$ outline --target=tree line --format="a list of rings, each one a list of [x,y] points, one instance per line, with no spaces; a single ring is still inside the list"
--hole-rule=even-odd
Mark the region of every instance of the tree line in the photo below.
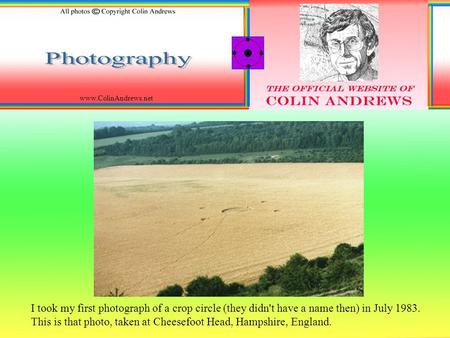
[[[211,154],[244,153],[281,150],[310,149],[326,149],[330,150],[342,148],[351,149],[352,152],[362,154],[363,150],[363,122],[252,122],[238,123],[220,122],[228,125],[206,128],[187,126],[176,126],[171,133],[139,140],[128,140],[124,142],[102,147],[102,155],[120,156],[125,155],[163,157],[179,157]]]
[[[126,127],[120,126],[115,126],[99,128],[94,129],[94,139],[101,139],[122,136],[138,134],[151,132],[166,131],[172,130],[175,126],[168,126],[153,124],[145,126],[130,126]],[[185,127],[193,128],[200,127],[207,127],[219,125],[224,124],[224,122],[219,122],[215,121],[207,122],[195,122],[185,125]],[[228,124],[232,124],[236,122],[226,122]]]
[[[149,126],[139,127],[128,127],[116,126],[106,127],[94,129],[94,139],[102,139],[130,135],[145,133],[171,130],[173,127],[168,127],[153,125]]]

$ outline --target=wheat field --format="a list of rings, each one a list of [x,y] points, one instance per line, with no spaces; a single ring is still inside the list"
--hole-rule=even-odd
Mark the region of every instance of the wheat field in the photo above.
[[[95,206],[94,291],[97,296],[106,295],[116,287],[127,295],[154,295],[166,286],[177,283],[183,286],[196,277],[202,275],[219,275],[226,282],[239,282],[245,284],[255,282],[267,266],[284,264],[292,254],[298,252],[308,258],[331,254],[337,244],[345,242],[355,245],[363,242],[363,163],[310,163],[306,164],[287,163],[283,164],[164,165],[112,167],[96,170],[94,174],[95,188]]]

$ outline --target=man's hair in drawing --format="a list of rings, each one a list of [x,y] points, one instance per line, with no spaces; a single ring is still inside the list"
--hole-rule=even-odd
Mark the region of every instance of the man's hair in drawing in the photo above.
[[[341,31],[351,25],[356,24],[360,28],[368,49],[372,49],[378,45],[378,36],[372,23],[367,16],[360,9],[342,9],[333,13],[328,17],[327,17],[322,26],[320,32],[320,39],[324,50],[328,53],[327,34],[336,31]],[[375,52],[374,51],[368,58],[369,64],[375,56]]]

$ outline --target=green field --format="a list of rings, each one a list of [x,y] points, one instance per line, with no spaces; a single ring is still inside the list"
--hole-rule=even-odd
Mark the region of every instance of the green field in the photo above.
[[[94,156],[94,168],[98,169],[111,166],[132,165],[172,164],[195,164],[219,162],[225,160],[229,160],[228,163],[247,163],[270,162],[336,162],[336,156],[340,156],[352,150],[348,148],[340,148],[336,149],[308,149],[280,150],[246,153],[236,153],[210,154],[174,157],[137,156],[131,155],[116,156],[108,155]],[[285,160],[290,157],[297,159],[295,160]],[[158,161],[164,161],[167,163],[158,163]],[[351,161],[338,161],[341,162],[353,162]],[[259,161],[264,158],[264,161]]]
[[[166,134],[170,134],[173,130],[166,130],[168,131],[163,131],[151,132],[139,134],[134,134],[121,136],[108,138],[94,140],[94,148],[98,148],[110,145],[117,143],[122,143],[126,141],[127,139],[134,140],[139,140],[151,137],[154,137]]]
[[[112,166],[129,165],[145,165],[154,164],[154,162],[159,160],[172,161],[175,157],[163,157],[141,156],[131,156],[133,155],[119,156],[103,155],[95,157],[95,169]],[[285,151],[262,152],[248,153],[235,153],[215,154],[199,155],[178,157],[180,160],[187,161],[196,161],[219,160],[227,158],[235,158],[247,163],[254,163],[256,158],[263,156],[274,156],[275,158],[282,155],[290,155],[294,154],[295,150],[287,150]]]

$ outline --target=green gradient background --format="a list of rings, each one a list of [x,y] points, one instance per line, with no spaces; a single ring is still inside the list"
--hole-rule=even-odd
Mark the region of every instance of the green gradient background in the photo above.
[[[1,272],[0,285],[3,292],[1,303],[1,332],[3,337],[92,337],[162,336],[213,337],[237,336],[286,337],[294,336],[341,337],[450,337],[449,318],[450,257],[449,243],[450,227],[450,110],[395,111],[389,110],[317,111],[313,110],[269,111],[86,111],[2,111],[0,140],[1,214]],[[310,304],[331,304],[418,303],[422,312],[414,314],[375,314],[348,315],[332,314],[332,328],[225,329],[197,328],[113,328],[84,329],[70,328],[32,328],[31,323],[30,304],[73,303],[160,304],[161,298],[93,298],[93,121],[125,120],[131,121],[232,120],[365,120],[365,296],[356,298],[231,298],[213,299],[220,304],[230,302],[248,304],[259,302],[305,305]],[[214,301],[206,298],[188,299],[165,300],[167,304],[184,303],[197,304]]]

